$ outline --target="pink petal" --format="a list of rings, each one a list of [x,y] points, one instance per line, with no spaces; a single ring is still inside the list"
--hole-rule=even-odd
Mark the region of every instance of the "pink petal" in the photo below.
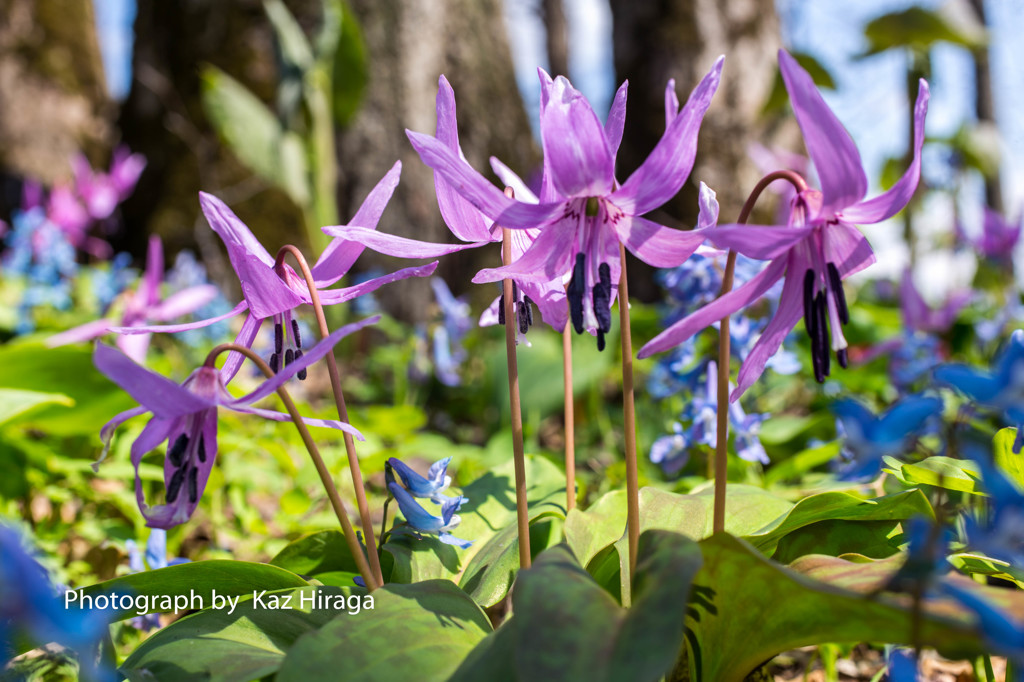
[[[115,341],[115,343],[120,350],[132,360],[141,365],[145,364],[146,357],[151,338],[151,334],[139,334],[137,335],[118,335]]]
[[[493,300],[491,304],[484,311],[481,315],[478,321],[478,326],[482,327],[493,326],[499,324],[499,316],[498,309],[502,299],[501,295]]]
[[[435,168],[435,191],[440,211],[446,224],[455,236],[462,241],[482,241],[487,239],[489,227],[483,215],[449,184]],[[447,79],[442,75],[439,80],[439,88],[436,100],[436,113],[437,119],[436,134],[437,140],[461,158],[464,158],[459,144],[454,93]]]
[[[153,235],[149,238],[145,273],[136,295],[148,306],[160,300],[160,287],[163,281],[164,271],[164,258],[162,244],[159,236]]]
[[[403,258],[435,258],[467,249],[476,248],[485,244],[491,244],[490,240],[465,244],[437,244],[420,241],[354,226],[322,227],[325,233],[339,240],[360,244],[382,254]]]
[[[741,366],[737,379],[737,385],[730,395],[730,402],[735,402],[761,375],[767,362],[778,350],[785,338],[797,323],[803,313],[803,289],[802,278],[797,276],[787,276],[785,280],[777,310]],[[806,271],[807,264],[798,264],[796,256],[792,256],[794,265],[788,269],[790,273],[801,273]]]
[[[545,158],[549,164],[555,189],[565,197],[600,196],[607,194],[614,184],[614,157],[600,121],[585,97],[571,85],[565,77],[557,76],[550,90],[548,102],[541,113],[540,119],[542,143]]]
[[[104,318],[86,323],[50,337],[45,342],[46,346],[51,348],[69,344],[87,341],[101,336],[110,331],[114,321],[112,318]]]
[[[641,348],[636,357],[641,359],[672,348],[719,320],[734,313],[757,300],[767,292],[783,274],[786,268],[786,261],[779,259],[772,262],[762,271],[743,285],[720,297],[686,317],[672,325]]]
[[[219,292],[215,285],[199,285],[184,289],[173,294],[161,303],[150,309],[149,318],[162,321],[174,319],[194,312],[216,298]]]
[[[876,258],[866,237],[855,227],[847,223],[841,222],[823,228],[822,232],[824,256],[827,262],[835,263],[842,278],[856,273],[875,262]]]
[[[320,301],[325,305],[332,305],[355,299],[359,296],[374,291],[384,285],[392,282],[414,277],[427,277],[433,274],[439,264],[435,261],[429,264],[401,269],[386,275],[368,280],[349,287],[319,291]]]
[[[803,240],[808,238],[815,228],[808,227],[785,227],[744,224],[731,224],[717,227],[707,232],[707,239],[718,248],[735,250],[739,253],[752,258],[764,260],[775,259]]]
[[[255,339],[263,323],[263,319],[250,314],[246,318],[234,342],[237,345],[251,349]],[[240,352],[227,352],[227,357],[220,371],[220,380],[226,385],[238,372],[246,358]]]
[[[341,279],[349,270],[363,250],[352,244],[331,241],[311,269],[317,288],[327,287]],[[352,219],[348,224],[375,230],[380,218],[399,182],[402,165],[399,160],[392,167],[369,193]]]
[[[710,71],[694,90],[682,111],[668,126],[655,148],[642,164],[610,198],[618,206],[627,213],[633,215],[642,215],[660,206],[677,193],[689,175],[695,159],[698,134],[703,117],[719,84],[724,57],[719,57]]]
[[[610,151],[614,158],[621,143],[623,134],[626,110],[628,84],[628,80],[622,83],[614,95],[604,127],[605,133]]]
[[[823,197],[823,213],[834,213],[851,206],[863,198],[867,190],[867,181],[860,155],[851,137],[821,97],[809,74],[784,50],[779,50],[779,65],[793,109],[804,138],[805,145],[821,181]]]
[[[206,327],[239,314],[249,308],[248,302],[243,300],[227,313],[203,320],[173,325],[151,325],[124,327],[111,327],[110,331],[121,334],[140,334],[156,332],[161,333],[171,333]]]
[[[544,323],[548,324],[555,332],[562,333],[568,321],[568,304],[564,286],[560,279],[546,283],[520,282],[519,286],[530,299],[537,305]]]
[[[102,452],[99,458],[91,465],[94,471],[98,471],[100,465],[107,457],[116,428],[129,419],[149,413],[147,408],[140,406],[120,413],[107,422],[101,429],[100,434],[100,438],[104,445]]]
[[[870,224],[879,222],[891,217],[903,209],[913,196],[920,178],[921,154],[924,138],[924,127],[930,93],[927,82],[922,78],[919,83],[919,91],[914,110],[914,156],[913,161],[899,181],[886,192],[878,196],[841,211],[841,219],[854,223]]]
[[[700,231],[685,231],[669,228],[637,216],[624,216],[612,226],[623,244],[637,257],[655,267],[675,267],[685,262],[704,241],[707,235]]]
[[[305,425],[340,430],[353,436],[356,440],[365,441],[364,437],[359,430],[347,423],[336,420],[319,419],[303,417]],[[290,414],[244,405],[233,405],[229,408],[240,413],[250,414],[274,421],[283,422],[292,420]]]
[[[273,266],[274,260],[245,224],[237,217],[225,203],[215,196],[201,191],[199,197],[201,208],[212,229],[221,237],[228,249],[229,256],[233,263],[235,255],[251,254],[268,266]]]
[[[532,246],[519,258],[509,265],[481,270],[473,279],[474,283],[494,282],[509,278],[524,282],[535,282],[544,283],[561,278],[568,272],[575,230],[570,226],[559,222],[542,230]]]
[[[719,217],[719,204],[714,190],[713,190],[702,181],[700,185],[698,202],[699,204],[699,213],[696,228],[698,230],[706,229],[717,225]]]
[[[214,406],[215,404],[171,380],[135,363],[121,352],[98,342],[93,357],[95,366],[110,379],[156,416],[162,418],[173,418],[183,416]]]
[[[454,153],[432,137],[407,130],[409,139],[425,164],[435,169],[463,196],[487,216],[498,221],[501,225],[515,229],[536,227],[545,223],[562,213],[564,207],[562,203],[530,204],[510,199]]]
[[[533,192],[519,176],[498,159],[492,156],[490,160],[491,167],[493,171],[504,185],[512,188],[514,198],[520,201],[534,204],[539,203],[537,196]]]
[[[664,100],[665,100],[665,124],[666,130],[679,113],[680,103],[675,89],[676,87],[675,79],[669,79],[666,87]]]

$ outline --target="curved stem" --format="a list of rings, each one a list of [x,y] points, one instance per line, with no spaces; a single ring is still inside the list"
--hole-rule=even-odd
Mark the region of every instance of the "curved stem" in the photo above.
[[[528,503],[526,489],[523,433],[516,349],[516,319],[514,311],[513,284],[512,279],[504,279],[503,284],[503,294],[508,378],[509,386],[511,419],[513,435],[513,445],[520,568],[529,568],[531,564]],[[511,246],[511,231],[507,228],[502,228],[503,242],[503,263],[507,265],[512,262]],[[506,194],[510,194],[510,190],[506,190]]]
[[[366,544],[367,554],[376,580],[380,585],[384,582],[376,545],[375,538],[359,462],[352,436],[344,432],[343,438],[357,502],[361,525]],[[324,312],[312,274],[307,262],[299,249],[292,245],[284,245],[278,252],[274,266],[279,272],[283,265],[285,256],[291,254],[295,259],[305,279],[318,325],[321,338],[326,338],[330,333]],[[348,414],[336,361],[333,352],[328,352],[325,356],[339,420],[349,422]]]
[[[626,252],[624,245],[620,242],[619,246],[620,260],[620,279],[618,288],[622,357],[624,430],[626,469],[627,503],[627,531],[628,537],[630,574],[631,580],[635,572],[639,539],[639,509],[638,468],[636,450],[636,432],[633,373],[633,359],[627,279]]]
[[[280,385],[276,391],[295,425],[320,477],[334,511],[340,523],[350,552],[367,587],[371,592],[379,587],[380,583],[371,571],[365,555],[352,527],[345,507],[315,443],[302,417],[285,387]],[[275,375],[269,366],[253,351],[247,347],[232,343],[219,345],[210,351],[205,362],[206,367],[214,367],[215,358],[222,353],[231,351],[240,353],[252,361],[268,379]]]
[[[571,326],[568,321],[562,334],[563,340],[563,367],[565,442],[565,463],[567,500],[566,513],[575,507],[576,502],[574,403],[572,356],[572,347]]]
[[[713,519],[713,532],[723,532],[725,525],[725,511],[727,476],[728,415],[731,344],[729,328],[729,315],[720,320],[717,390],[717,427],[714,469],[715,487]],[[799,193],[808,188],[806,182],[798,173],[788,170],[780,170],[768,174],[759,181],[748,197],[741,210],[737,223],[742,224],[747,222],[757,200],[766,187],[773,182],[780,179],[790,182]],[[732,290],[737,253],[733,250],[729,250],[720,293],[720,297]]]

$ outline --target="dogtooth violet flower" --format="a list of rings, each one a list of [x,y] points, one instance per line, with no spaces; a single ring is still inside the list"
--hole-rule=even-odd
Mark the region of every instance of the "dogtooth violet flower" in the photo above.
[[[208,481],[217,452],[217,409],[221,407],[278,421],[290,421],[289,415],[251,406],[255,402],[268,396],[289,379],[324,356],[343,337],[377,321],[379,316],[342,327],[321,341],[307,353],[244,397],[235,398],[227,391],[223,372],[213,367],[203,366],[196,370],[180,385],[133,362],[122,353],[106,345],[98,344],[94,354],[94,362],[98,369],[141,403],[139,407],[120,413],[107,423],[101,430],[105,456],[115,429],[129,418],[147,413],[153,414],[131,447],[131,459],[136,471],[135,492],[142,513],[150,527],[166,529],[187,521],[195,509]],[[164,465],[165,504],[150,507],[146,504],[138,471],[143,456],[166,441],[167,449]],[[349,424],[332,420],[306,419],[308,424],[340,429],[362,440],[361,434]]]
[[[149,241],[145,272],[136,289],[124,297],[120,326],[124,329],[142,325],[151,321],[166,321],[192,313],[215,299],[219,292],[215,286],[208,284],[186,288],[163,299],[160,292],[164,271],[163,247],[159,237],[153,235]],[[48,339],[47,345],[53,347],[100,337],[117,325],[117,321],[110,316],[67,330]],[[121,334],[115,343],[129,357],[140,364],[144,363],[151,334]]]
[[[912,396],[899,400],[878,417],[861,403],[852,399],[843,399],[833,404],[832,410],[840,422],[845,435],[843,443],[850,460],[840,473],[840,479],[852,480],[876,474],[884,456],[898,456],[904,454],[909,444],[932,416],[941,415],[943,404],[939,398]]]
[[[948,331],[956,321],[958,315],[961,309],[969,303],[973,296],[971,291],[961,291],[950,294],[938,308],[933,308],[928,305],[914,284],[911,270],[907,268],[904,272],[899,288],[901,310],[903,319],[906,326],[915,331],[938,333]]]
[[[868,182],[856,147],[845,129],[825,103],[809,75],[784,51],[779,52],[780,69],[806,146],[821,182],[822,190],[804,189],[794,197],[788,226],[725,225],[705,232],[710,243],[771,263],[757,276],[665,330],[640,350],[639,358],[669,349],[716,321],[749,305],[781,278],[785,279],[777,311],[742,366],[730,400],[735,400],[757,380],[769,359],[802,316],[812,343],[812,360],[816,379],[821,383],[829,373],[829,346],[843,367],[847,365],[847,343],[841,331],[849,316],[842,280],[874,262],[873,250],[854,224],[880,222],[895,215],[910,201],[918,183],[929,89],[922,78],[914,110],[914,158],[902,178],[885,193],[863,201]]]
[[[508,278],[521,282],[552,283],[568,275],[569,316],[575,331],[595,330],[600,348],[611,325],[610,309],[620,272],[619,242],[644,261],[656,267],[674,267],[687,259],[705,239],[702,232],[670,229],[641,217],[674,196],[688,177],[694,161],[700,124],[720,81],[721,57],[691,95],[683,110],[674,112],[675,98],[665,97],[672,119],[652,153],[621,186],[614,177],[615,158],[622,135],[626,95],[625,83],[618,91],[604,127],[586,99],[562,76],[553,79],[541,69],[540,124],[545,173],[550,189],[541,188],[539,203],[509,198],[478,173],[446,141],[407,130],[407,135],[423,161],[437,172],[449,186],[495,224],[515,230],[538,229],[538,235],[519,258],[500,267],[481,270],[473,279],[474,283],[495,282]]]
[[[1015,224],[1011,221],[1003,218],[999,213],[986,206],[984,212],[981,234],[973,238],[967,235],[959,221],[955,223],[955,235],[958,242],[968,244],[986,258],[999,262],[1006,262],[1012,266],[1013,251],[1020,240],[1024,226],[1024,212],[1020,216]]]
[[[460,244],[434,244],[382,233],[352,225],[325,227],[324,232],[333,237],[352,240],[386,255],[405,258],[431,258],[502,241],[503,237],[501,226],[489,219],[463,197],[435,170],[435,192],[442,217],[454,236],[464,242]],[[559,332],[564,328],[568,317],[563,279],[561,275],[546,281],[528,281],[513,277],[513,310],[518,336],[525,334],[533,322],[532,304],[538,306],[543,320]],[[447,79],[442,74],[436,99],[436,139],[460,159],[464,158],[459,144],[454,93]],[[518,201],[537,204],[541,200],[513,171],[496,159],[491,158],[492,169],[506,187],[510,187]],[[527,251],[539,234],[538,229],[512,230],[511,242],[513,262]],[[492,304],[481,317],[480,325],[504,324],[503,293]],[[540,193],[546,198],[553,192],[545,164]]]
[[[219,198],[200,192],[200,205],[211,227],[224,241],[232,266],[239,278],[244,299],[227,313],[206,319],[177,325],[121,327],[113,328],[118,333],[176,332],[203,327],[249,310],[235,343],[250,348],[264,320],[272,318],[274,322],[274,351],[270,365],[276,370],[302,357],[303,350],[297,322],[291,312],[300,305],[312,303],[306,280],[286,264],[275,270],[275,260],[259,242],[245,224]],[[438,263],[404,269],[348,287],[326,289],[346,275],[364,247],[351,241],[333,240],[311,268],[320,300],[325,306],[346,302],[391,282],[415,276],[430,276]],[[401,165],[398,161],[368,195],[352,220],[353,224],[375,228],[398,182]],[[230,352],[223,368],[227,380],[236,373],[242,362],[242,355]]]
[[[1005,420],[1017,427],[1016,436],[1013,446],[1013,453],[1018,454],[1024,444],[1024,330],[1018,329],[1012,334],[1008,343],[995,360],[992,372],[986,372],[961,364],[946,364],[935,369],[933,375],[937,381],[957,388],[979,404],[990,409],[1003,413]]]

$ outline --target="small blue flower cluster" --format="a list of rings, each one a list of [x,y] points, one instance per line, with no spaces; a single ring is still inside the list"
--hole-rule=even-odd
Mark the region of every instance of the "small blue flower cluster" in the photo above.
[[[47,218],[45,211],[39,207],[23,211],[15,211],[12,217],[12,229],[7,235],[5,241],[6,251],[3,257],[4,272],[19,276],[24,281],[24,291],[19,306],[18,323],[15,331],[20,334],[29,333],[35,329],[34,309],[41,306],[49,306],[62,310],[71,306],[72,279],[78,272],[75,249],[62,230]]]
[[[197,260],[194,253],[189,250],[182,250],[176,255],[174,265],[167,275],[166,282],[170,288],[170,294],[210,283],[205,266]],[[230,324],[225,320],[208,326],[179,332],[178,337],[187,345],[194,348],[219,341],[229,334]],[[194,311],[191,315],[197,319],[206,319],[223,315],[231,310],[232,306],[222,293],[218,293],[217,297]]]
[[[469,500],[463,496],[450,497],[441,493],[451,484],[451,477],[446,474],[451,456],[434,463],[430,468],[427,477],[423,477],[397,458],[389,458],[385,476],[389,492],[393,496],[406,520],[407,527],[416,533],[437,534],[441,542],[465,549],[473,542],[452,536],[450,532],[462,521],[456,512]],[[414,498],[426,498],[441,506],[441,516],[435,516],[426,511]],[[404,487],[395,480],[396,473]]]
[[[425,381],[429,376],[431,363],[434,374],[441,383],[447,386],[457,386],[462,382],[458,371],[468,355],[462,343],[466,335],[474,327],[474,322],[470,315],[470,306],[464,299],[453,295],[443,279],[435,276],[429,280],[442,318],[430,330],[427,325],[419,325],[415,331],[417,342],[414,359],[410,366],[410,376],[417,381]]]

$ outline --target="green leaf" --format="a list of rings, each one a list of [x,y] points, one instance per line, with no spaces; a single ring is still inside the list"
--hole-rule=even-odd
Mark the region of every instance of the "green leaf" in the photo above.
[[[796,530],[782,537],[772,555],[773,559],[786,565],[802,556],[813,554],[835,556],[855,554],[868,558],[882,559],[898,553],[902,537],[897,531],[900,520],[872,521],[824,520]]]
[[[472,593],[479,581],[478,574],[488,566],[483,561],[473,562],[474,558],[499,532],[516,523],[514,464],[510,458],[506,463],[494,469],[464,488],[462,494],[470,500],[459,510],[461,522],[452,534],[474,542],[467,550],[460,550],[440,542],[436,536],[413,537],[405,534],[392,536],[384,547],[396,560],[391,582],[410,583],[432,578],[445,578],[455,581],[462,579]],[[565,474],[550,461],[540,456],[526,455],[526,484],[530,519],[537,519],[542,515],[565,516]],[[426,501],[427,508],[437,507]]]
[[[978,48],[984,46],[986,42],[984,30],[967,22],[960,21],[955,24],[939,12],[916,6],[902,11],[889,13],[872,20],[865,26],[864,34],[870,44],[864,56],[876,54],[894,48],[909,48],[921,51],[926,50],[938,42],[946,42],[969,48]]]
[[[15,344],[0,348],[0,386],[10,389],[62,395],[72,402],[73,406],[59,400],[22,414],[18,419],[20,424],[29,425],[49,434],[61,436],[98,433],[100,427],[118,412],[137,406],[136,402],[95,368],[92,361],[92,348],[85,346],[71,346],[48,348],[34,344]]]
[[[885,471],[907,485],[930,485],[952,490],[976,494],[984,494],[979,470],[974,462],[941,456],[931,456],[915,464],[904,464],[890,457],[885,457],[885,462],[888,466]]]
[[[369,79],[369,62],[367,49],[358,20],[347,2],[341,2],[341,33],[333,58],[333,88],[332,99],[334,118],[341,125],[347,125],[354,118],[363,100]]]
[[[683,640],[686,608],[692,578],[702,564],[698,545],[679,534],[651,530],[640,537],[634,607],[627,609],[620,607],[579,564],[569,547],[562,544],[541,554],[532,568],[521,573],[513,597],[514,616],[467,658],[451,680],[491,679],[642,680],[659,680],[672,669]]]
[[[247,167],[259,176],[281,188],[298,206],[306,206],[310,200],[307,163],[301,139],[294,133],[284,130],[281,124],[265,104],[240,83],[217,67],[208,65],[202,68],[202,103],[209,120],[220,137]]]
[[[125,660],[120,670],[130,681],[159,680],[163,682],[188,682],[199,679],[215,682],[249,682],[275,673],[281,665],[287,652],[299,637],[324,625],[336,618],[361,622],[369,614],[350,615],[337,608],[339,597],[355,614],[355,608],[373,597],[351,591],[330,587],[308,587],[278,591],[264,596],[262,604],[249,598],[240,602],[232,613],[227,609],[208,609],[178,620],[149,637]],[[278,606],[287,603],[289,608],[271,609],[271,597],[276,597]]]
[[[889,593],[875,594],[888,580],[899,565],[898,559],[856,564],[832,557],[804,556],[788,569],[770,561],[749,545],[723,533],[701,542],[705,565],[694,581],[695,594],[702,595],[695,608],[696,617],[687,621],[695,636],[690,645],[690,668],[696,681],[738,682],[755,667],[783,651],[823,643],[878,641],[911,644],[911,598]],[[938,648],[945,656],[968,659],[985,651],[972,625],[974,617],[948,600],[926,603],[920,631],[922,645]],[[960,575],[942,578],[979,594],[1018,614],[1024,614],[1024,593],[984,587]]]
[[[993,440],[993,452],[996,465],[1020,488],[1024,489],[1024,453],[1013,453],[1013,446],[1016,436],[1016,428],[1003,428],[996,433]]]
[[[951,554],[947,560],[960,571],[966,574],[988,576],[1012,582],[1024,589],[1024,570],[1016,567],[1004,561],[977,554],[967,553]]]
[[[916,489],[882,497],[866,500],[849,493],[832,491],[813,495],[802,500],[786,513],[756,532],[744,537],[767,556],[772,556],[782,538],[795,531],[822,522],[849,521],[887,521],[898,522],[922,513],[933,518],[934,514],[926,497],[920,490]],[[860,549],[851,547],[843,551],[865,553]],[[829,527],[824,527],[817,532],[827,534]],[[825,553],[820,550],[814,553]]]
[[[765,472],[764,481],[766,487],[771,487],[789,480],[798,479],[804,474],[835,459],[839,454],[841,446],[838,440],[812,448],[806,449],[775,463]]]
[[[314,576],[324,573],[341,571],[358,574],[358,569],[351,555],[346,541],[342,533],[336,530],[325,530],[306,535],[290,543],[271,559],[269,564],[285,569],[296,574]]]
[[[389,585],[373,593],[374,609],[355,616],[339,616],[319,629],[302,635],[287,653],[275,680],[281,682],[335,679],[390,682],[397,679],[424,680],[447,680],[459,664],[492,629],[480,607],[456,586],[446,580],[433,580],[410,585]]]
[[[0,425],[5,423],[40,406],[56,404],[70,407],[74,405],[74,400],[68,396],[61,393],[48,393],[21,389],[5,388],[0,388]]]
[[[280,57],[284,63],[286,69],[303,72],[312,67],[314,60],[313,52],[308,40],[294,17],[281,0],[263,0],[264,9],[273,29]]]
[[[154,570],[131,574],[79,589],[80,595],[94,598],[102,594],[120,593],[150,598],[152,608],[144,613],[159,613],[180,610],[172,605],[168,609],[161,597],[179,597],[199,598],[184,608],[191,609],[202,609],[211,607],[214,590],[218,596],[252,596],[254,591],[283,589],[306,586],[307,582],[293,573],[277,567],[264,564],[229,560],[209,560],[176,565]],[[117,620],[127,619],[141,614],[136,611],[125,611],[115,610],[114,614]]]

